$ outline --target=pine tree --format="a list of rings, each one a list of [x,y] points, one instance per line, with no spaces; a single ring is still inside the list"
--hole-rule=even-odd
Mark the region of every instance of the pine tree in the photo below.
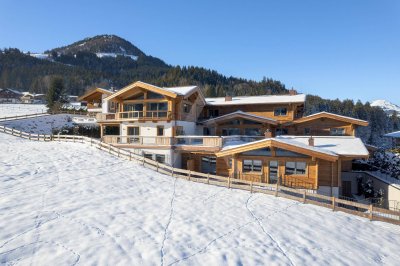
[[[51,81],[50,87],[48,91],[46,96],[47,100],[47,105],[49,109],[53,109],[56,105],[57,103],[61,103],[63,100],[64,84],[64,80],[60,77],[53,77]]]

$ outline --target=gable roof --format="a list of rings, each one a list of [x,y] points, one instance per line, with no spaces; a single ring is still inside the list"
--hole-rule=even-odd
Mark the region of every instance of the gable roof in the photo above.
[[[361,126],[368,126],[369,122],[364,120],[354,118],[346,116],[339,115],[327,112],[324,111],[300,118],[290,122],[286,123],[287,125],[292,124],[297,124],[311,121],[322,118],[327,118],[340,121],[349,123]]]
[[[309,146],[308,144],[309,136],[282,136],[274,138],[268,138],[257,141],[235,145],[228,145],[215,155],[219,157],[230,155],[267,147],[274,147],[284,149],[314,157],[320,158],[329,161],[334,161],[338,160],[339,156],[350,158],[365,158],[369,156],[369,153],[365,146],[359,138],[351,137],[322,137],[318,136],[314,137],[314,146]]]
[[[78,98],[78,101],[84,101],[82,100],[96,93],[99,93],[108,95],[112,95],[113,93],[114,92],[101,88],[97,88],[93,89],[89,91],[83,95]]]
[[[205,103],[204,97],[200,90],[197,86],[193,86],[171,87],[159,87],[154,85],[139,81],[138,81],[128,85],[117,92],[105,98],[105,100],[109,100],[114,98],[127,92],[137,87],[141,88],[157,93],[173,98],[176,98],[178,95],[183,96],[189,96],[195,92],[198,91],[200,96],[204,103]]]
[[[216,123],[222,121],[224,121],[235,118],[242,118],[247,119],[252,121],[256,121],[262,123],[266,123],[276,125],[278,124],[278,121],[274,119],[268,118],[265,117],[252,114],[238,110],[238,111],[224,115],[214,118],[209,119],[203,122],[205,124],[209,124]]]
[[[306,98],[305,94],[299,94],[295,95],[270,95],[248,96],[242,96],[232,97],[232,101],[225,101],[225,97],[206,98],[207,105],[218,106],[234,105],[265,104],[275,104],[288,103],[286,104],[293,103],[304,103]]]

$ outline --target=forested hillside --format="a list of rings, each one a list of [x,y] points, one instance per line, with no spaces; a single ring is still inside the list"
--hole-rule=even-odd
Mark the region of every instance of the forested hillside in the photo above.
[[[234,96],[248,95],[287,94],[288,90],[282,82],[266,78],[260,81],[254,81],[233,77],[226,77],[216,71],[194,66],[184,67],[169,65],[160,59],[146,54],[131,43],[115,35],[101,35],[82,40],[66,46],[46,51],[40,59],[15,49],[8,49],[0,50],[0,88],[11,88],[38,93],[47,93],[52,77],[61,77],[64,82],[65,92],[72,95],[82,95],[87,89],[98,87],[119,89],[130,83],[138,80],[161,86],[197,85],[202,88],[206,97],[224,96],[228,94]],[[307,97],[306,113],[309,114],[321,111],[326,111],[368,120],[371,126],[359,130],[359,135],[368,143],[379,145],[383,140],[381,136],[385,133],[399,129],[399,119],[395,116],[387,116],[379,107],[371,107],[368,103],[364,104],[350,100],[341,101],[337,100],[327,100],[311,95]]]

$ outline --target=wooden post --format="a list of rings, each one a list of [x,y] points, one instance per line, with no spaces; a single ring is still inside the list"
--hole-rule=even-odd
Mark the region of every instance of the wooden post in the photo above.
[[[160,163],[156,162],[157,172],[159,172],[159,164]]]
[[[230,176],[228,176],[228,188],[230,188]]]
[[[278,193],[279,189],[280,176],[278,174],[278,179],[276,184],[276,188],[275,195],[277,198],[279,191]]]
[[[210,174],[208,172],[207,179],[207,184],[209,184],[209,182]]]
[[[75,144],[75,135],[73,135],[73,141]]]
[[[250,192],[253,193],[253,181],[251,181],[250,184]]]
[[[11,134],[12,135],[14,135],[14,129],[12,127]]]
[[[143,159],[142,163],[144,167],[145,164],[145,160],[144,153],[142,159]]]
[[[189,170],[188,177],[189,182],[191,179],[191,170]]]
[[[120,149],[118,149],[118,153],[117,156],[120,157]]]
[[[109,143],[109,155],[111,152],[111,145]]]
[[[303,203],[306,203],[306,190],[304,190],[303,197]]]
[[[369,218],[371,222],[373,219],[373,206],[374,205],[370,204],[369,209]]]
[[[130,150],[129,155],[129,161],[133,160],[132,159],[132,154]],[[157,170],[158,172],[158,169]]]
[[[335,211],[335,197],[332,197],[332,210]]]
[[[31,133],[29,133],[29,140],[31,140]]]
[[[171,175],[173,178],[174,174],[174,168],[172,166],[172,170]]]

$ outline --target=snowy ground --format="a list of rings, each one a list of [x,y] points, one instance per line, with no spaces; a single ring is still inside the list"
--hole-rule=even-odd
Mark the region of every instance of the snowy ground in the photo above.
[[[0,118],[5,117],[16,116],[30,114],[43,113],[47,112],[47,108],[45,105],[41,104],[0,104]]]
[[[400,226],[376,222],[323,208],[265,195],[199,184],[159,174],[131,162],[122,160],[84,144],[49,142],[32,142],[0,133],[0,264],[45,265],[209,265],[365,265],[381,264],[397,266],[400,259]]]
[[[0,125],[19,130],[23,131],[27,133],[38,134],[52,134],[52,129],[60,129],[65,126],[73,126],[72,117],[78,117],[77,115],[59,114],[57,115],[52,115],[36,117],[31,118],[7,121],[0,121]]]

